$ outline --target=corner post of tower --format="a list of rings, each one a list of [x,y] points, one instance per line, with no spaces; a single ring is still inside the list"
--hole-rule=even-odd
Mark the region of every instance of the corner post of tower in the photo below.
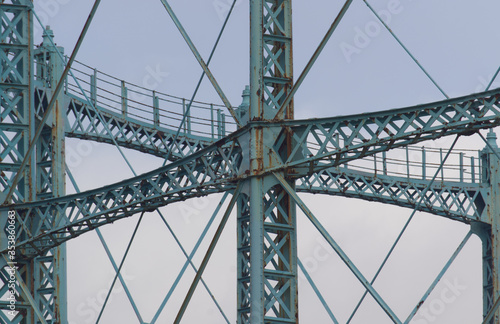
[[[62,197],[66,194],[65,143],[66,111],[68,105],[63,92],[61,92],[56,99],[52,112],[42,136],[41,141],[37,148],[37,154],[42,162],[49,156],[52,176],[49,183],[44,183],[43,179],[39,176],[38,187],[43,200],[47,194],[47,187],[51,186],[50,197]],[[38,78],[38,87],[35,91],[36,102],[42,105],[38,110],[44,110],[43,101],[44,96],[49,101],[52,96],[65,68],[65,64],[59,55],[64,53],[64,49],[55,45],[53,32],[48,25],[43,34],[43,42],[35,52],[35,62],[38,72],[44,71]],[[45,262],[53,262],[52,273],[45,275],[52,277],[42,279],[51,281],[54,286],[52,311],[56,319],[56,323],[67,323],[67,276],[66,253],[66,245],[62,244],[50,251],[48,255],[41,258]],[[62,213],[56,216],[55,223],[59,221],[64,216]],[[36,267],[44,267],[40,262],[36,262]],[[45,172],[42,167],[38,170],[40,174]],[[35,293],[36,297],[42,298],[39,293]],[[50,145],[43,145],[48,141]]]
[[[288,177],[284,166],[289,157],[291,150],[292,136],[280,126],[270,123],[286,119],[293,119],[293,99],[284,108],[285,100],[293,85],[292,34],[291,0],[250,0],[250,87],[244,91],[244,101],[238,112],[244,121],[248,123],[247,131],[237,138],[242,148],[242,163],[240,170],[243,182],[238,204],[238,324],[249,323],[255,324],[272,323],[298,323],[296,218],[295,203],[271,171],[277,172],[284,177],[291,187],[295,188],[294,180]]]
[[[60,197],[66,195],[65,145],[66,111],[68,105],[66,104],[64,95],[61,91],[54,106],[52,124],[52,153],[53,191],[54,197]],[[54,257],[54,280],[56,284],[56,289],[55,312],[58,317],[57,323],[67,323],[68,314],[67,313],[67,273],[66,244],[64,243],[54,249],[53,253]],[[50,58],[52,71],[51,80],[52,78],[51,87],[53,92],[61,78],[65,66],[56,52],[57,49],[63,55],[64,49],[60,47],[56,49],[51,45]],[[58,215],[57,221],[65,215]],[[53,35],[48,35],[45,37],[53,37]]]
[[[482,177],[481,182],[487,186],[486,207],[486,222],[481,223],[477,222],[472,224],[472,229],[480,238],[482,242],[483,274],[483,316],[486,317],[500,296],[500,193],[500,161],[497,156],[500,152],[496,141],[498,136],[491,129],[486,138],[488,145],[481,152],[481,157]],[[488,324],[500,323],[500,312],[498,308]]]

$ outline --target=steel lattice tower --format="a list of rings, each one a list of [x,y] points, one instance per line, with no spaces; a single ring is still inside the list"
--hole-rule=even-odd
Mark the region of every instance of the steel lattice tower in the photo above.
[[[163,94],[152,91],[149,120],[130,113],[129,96],[130,84],[119,82],[119,107],[104,106],[98,83],[102,80],[95,69],[88,73],[89,83],[82,87],[72,73],[81,73],[71,65],[99,3],[97,0],[78,43],[70,58],[62,58],[62,49],[55,46],[51,29],[45,30],[42,45],[35,50],[33,39],[33,3],[29,0],[7,0],[0,3],[0,151],[0,246],[1,258],[0,318],[7,323],[67,323],[66,260],[65,242],[89,231],[99,231],[100,226],[137,214],[156,211],[162,206],[192,198],[222,192],[232,194],[232,198],[174,322],[180,322],[203,273],[233,208],[237,209],[237,323],[298,323],[298,269],[296,208],[300,209],[394,323],[403,322],[373,287],[373,283],[362,274],[296,193],[309,192],[352,197],[407,207],[470,224],[471,230],[429,290],[429,294],[473,233],[483,241],[483,299],[485,324],[500,323],[500,296],[499,277],[500,159],[495,134],[490,132],[479,160],[470,159],[471,178],[464,177],[464,155],[459,153],[460,164],[459,179],[452,181],[442,176],[450,150],[432,175],[426,173],[426,152],[423,148],[419,178],[391,174],[387,154],[396,149],[449,135],[469,135],[500,125],[500,89],[419,106],[351,116],[301,120],[294,120],[294,95],[352,2],[348,0],[302,74],[294,80],[292,46],[292,0],[250,0],[250,85],[244,92],[244,103],[236,109],[231,106],[205,63],[166,0],[161,0],[224,103],[219,109],[210,104],[205,107],[210,119],[206,136],[196,134],[196,117],[190,113],[192,102],[181,101],[183,120],[176,130],[161,123],[166,112],[161,105]],[[72,137],[109,143],[165,158],[167,162],[162,168],[101,188],[66,196],[65,137]],[[373,158],[375,166],[372,173],[357,171],[347,164]],[[238,125],[233,132],[222,113],[221,108],[227,109]],[[404,323],[410,321],[427,297],[427,292]],[[16,314],[9,314],[13,294],[16,300]],[[441,183],[434,182],[441,171]],[[377,163],[383,164],[378,174]]]

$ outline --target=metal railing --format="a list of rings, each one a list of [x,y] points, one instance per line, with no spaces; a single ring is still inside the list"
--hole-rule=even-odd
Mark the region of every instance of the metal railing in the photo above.
[[[72,71],[89,99],[100,108],[120,115],[124,118],[131,118],[153,126],[176,130],[186,112],[189,100],[149,89],[121,80],[75,60]],[[447,151],[441,148],[433,148],[418,146],[406,146],[408,147],[394,149],[357,160],[343,165],[339,169],[346,168],[353,171],[366,172],[375,175],[392,176],[400,178],[431,180],[442,162]],[[223,111],[224,105],[194,101],[180,133],[214,139],[222,138],[230,132],[236,130],[236,123],[226,120],[226,116]],[[454,149],[439,172],[436,181],[448,181],[474,183],[480,183],[482,178],[480,150]],[[84,97],[72,77],[68,77],[65,88],[66,93],[79,98],[84,102]],[[308,149],[315,152],[319,147],[318,143],[308,142]],[[335,140],[340,143],[338,135]]]
[[[146,123],[154,127],[168,128],[176,132],[185,114],[186,118],[180,134],[216,139],[221,138],[236,129],[236,123],[226,119],[226,115],[223,111],[224,105],[194,101],[187,115],[187,107],[189,103],[189,99],[178,97],[161,92],[148,89],[116,78],[75,60],[71,69],[86,95],[97,107],[120,115],[124,118],[129,118]],[[82,102],[86,101],[80,89],[72,77],[68,77],[65,86],[65,92],[69,95],[79,98]]]
[[[388,176],[411,179],[431,180],[438,170],[447,152],[447,149],[412,146],[394,149],[345,164],[343,167],[352,170],[371,173],[375,176]],[[454,149],[440,170],[436,178],[436,182],[442,182],[446,181],[466,183],[480,183],[482,178],[480,150]]]

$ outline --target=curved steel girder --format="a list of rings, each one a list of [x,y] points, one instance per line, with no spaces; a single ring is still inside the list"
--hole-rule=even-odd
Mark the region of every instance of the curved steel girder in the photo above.
[[[486,127],[492,127],[500,124],[500,109],[496,106],[500,96],[500,88],[488,92],[426,105],[375,113],[333,118],[290,121],[275,123],[252,122],[224,139],[187,157],[141,176],[95,190],[65,197],[26,204],[11,206],[20,215],[19,247],[32,247],[24,254],[32,256],[94,228],[140,211],[152,209],[170,202],[189,198],[186,192],[196,196],[227,190],[232,187],[230,183],[244,173],[239,168],[242,158],[242,152],[235,139],[253,127],[284,127],[286,131],[292,131],[295,145],[290,159],[283,164],[269,167],[265,172],[291,167],[290,171],[300,178],[313,173],[333,179],[338,179],[334,183],[345,183],[339,179],[350,179],[353,188],[358,188],[363,181],[355,176],[328,174],[327,168],[374,153],[409,144],[453,134],[467,134]],[[455,192],[446,186],[426,197],[424,209],[458,220],[468,221],[474,216],[468,214],[474,207],[466,202],[479,197],[468,192],[475,192],[472,186]],[[394,178],[389,178],[377,185],[365,186],[369,188],[384,188],[388,196],[396,198],[393,203],[403,206],[414,207],[418,194],[425,185],[417,183],[403,190]],[[381,195],[372,195],[369,199],[390,202]],[[307,145],[312,138],[321,147],[314,149]],[[318,189],[312,185],[308,187],[309,179],[304,188],[313,192]],[[281,145],[280,136],[275,143],[276,152]],[[459,216],[452,214],[453,208],[460,209]],[[352,195],[369,198],[367,194],[363,196],[354,190]],[[87,109],[88,116],[94,116],[91,111]],[[351,195],[348,191],[343,190],[344,195]],[[438,201],[440,207],[432,207]],[[465,195],[466,199],[461,199],[459,195]]]
[[[96,108],[107,127],[111,132],[111,136],[101,121],[96,113],[91,106],[87,104],[79,98],[67,93],[67,118],[68,124],[66,128],[66,136],[111,144],[113,144],[113,137],[118,145],[160,157],[166,157],[168,152],[175,137],[176,130],[168,129],[139,121],[129,117],[124,117],[119,114],[110,111],[97,106]],[[215,141],[212,138],[195,136],[181,133],[176,140],[170,160],[175,160],[185,157],[210,145]]]
[[[15,212],[17,216],[16,233],[17,237],[17,250],[26,258],[32,258],[64,242],[101,226],[143,211],[152,211],[159,207],[178,201],[233,189],[238,175],[237,171],[241,161],[241,150],[231,139],[227,138],[188,157],[147,173],[118,183],[93,190],[63,197],[22,204],[2,206],[1,211],[11,210]],[[3,247],[0,254],[6,252],[7,248]]]
[[[287,167],[293,167],[298,176],[336,166],[340,166],[346,162],[357,159],[394,148],[455,134],[470,135],[482,129],[494,127],[500,125],[500,88],[490,91],[438,102],[406,108],[389,110],[380,112],[330,118],[302,120],[296,120],[267,124],[268,127],[284,127],[285,129],[275,142],[275,148],[279,148],[286,137],[285,131],[293,134],[294,147],[289,157],[283,164]]]
[[[346,168],[332,168],[322,170],[307,176],[297,179],[296,190],[300,192],[325,194],[337,196],[341,196],[385,203],[414,209],[418,205],[418,210],[446,217],[455,220],[467,223],[474,221],[487,221],[485,208],[488,188],[480,184],[469,184],[450,182],[436,182],[425,192],[430,181],[379,175],[375,176],[373,174],[350,170]]]

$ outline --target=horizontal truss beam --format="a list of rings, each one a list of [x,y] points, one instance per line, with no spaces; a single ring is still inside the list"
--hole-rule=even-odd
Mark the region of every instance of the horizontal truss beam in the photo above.
[[[297,191],[306,193],[321,194],[354,198],[396,205],[413,209],[417,206],[417,210],[431,213],[466,223],[473,221],[487,222],[486,205],[488,189],[486,185],[474,183],[468,184],[452,182],[443,182],[435,183],[426,191],[429,182],[424,180],[404,178],[400,178],[392,176],[375,175],[368,173],[350,170],[342,167],[322,170],[301,178],[297,179]]]
[[[98,115],[91,106],[83,100],[70,94],[66,94],[67,106],[66,114],[68,123],[66,130],[66,137],[70,137],[88,140],[110,144],[114,144],[113,137],[120,146],[135,150],[163,158],[168,155],[168,152],[171,146],[173,151],[170,155],[170,160],[176,160],[185,157],[210,145],[215,141],[211,138],[184,134],[175,138],[175,131],[122,116],[97,106]],[[47,92],[42,88],[38,88],[35,95],[36,101],[40,103],[39,108],[47,99]],[[107,126],[106,128],[102,123],[99,115]],[[112,135],[108,134],[107,127],[111,131]],[[37,110],[41,113],[41,107]],[[172,146],[174,139],[176,143]]]
[[[178,201],[233,189],[238,167],[241,157],[239,149],[229,139],[225,142],[218,143],[191,156],[140,176],[129,179],[116,184],[77,194],[25,204],[7,206],[1,209],[15,210],[18,217],[17,242],[17,249],[26,257],[31,258],[70,239],[103,225],[134,214],[143,211],[152,211],[159,207]],[[55,218],[59,212],[61,218]],[[0,253],[6,253],[3,249]]]
[[[275,169],[287,169],[291,177],[302,178],[358,158],[397,147],[451,134],[471,134],[481,129],[500,125],[500,110],[497,106],[500,99],[500,88],[491,91],[425,105],[375,113],[333,118],[275,122],[252,122],[229,136],[213,144],[171,164],[137,177],[95,190],[55,199],[3,207],[17,210],[20,220],[19,247],[27,248],[25,256],[33,256],[85,232],[118,219],[192,197],[234,189],[234,182],[247,176],[240,168],[242,157],[238,139],[252,128],[261,127],[280,127],[292,132],[295,143],[292,153],[295,157]],[[463,190],[460,194],[467,195],[466,201],[456,197],[442,199],[440,195],[446,191],[435,192],[431,201],[443,201],[452,202],[449,206],[464,204],[461,221],[468,221],[462,217],[470,212],[472,217],[473,206],[469,202],[479,196]],[[399,199],[393,200],[395,204],[410,207],[414,205],[411,194],[404,199],[402,194],[394,194]],[[438,205],[430,209],[444,215],[454,216],[444,204]],[[379,184],[387,194],[396,185]],[[312,150],[308,140],[314,140],[321,148]],[[54,223],[56,212],[65,214],[58,223]],[[284,136],[279,136],[274,147],[280,146]],[[359,190],[357,196],[365,199],[368,195],[361,195]],[[264,172],[272,172],[274,168],[269,168]],[[326,177],[338,177],[332,173]],[[418,185],[411,190],[418,190]],[[366,178],[356,180],[363,182]]]
[[[491,128],[500,125],[500,88],[490,91],[428,104],[406,108],[389,110],[373,113],[319,119],[297,120],[272,123],[265,125],[258,123],[253,123],[253,127],[280,127],[286,129],[276,141],[276,148],[285,140],[287,131],[293,133],[294,148],[287,160],[283,161],[285,167],[293,167],[292,171],[299,176],[336,166],[358,159],[395,148],[456,134],[471,135],[482,129]]]

